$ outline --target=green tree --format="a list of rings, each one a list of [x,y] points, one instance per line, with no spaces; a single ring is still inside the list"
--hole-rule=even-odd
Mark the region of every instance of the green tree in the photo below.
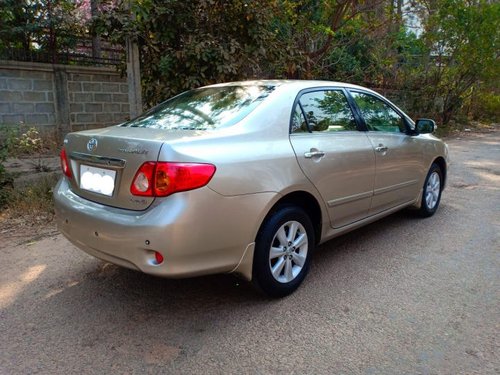
[[[499,3],[488,0],[416,0],[410,3],[399,0],[197,0],[190,1],[172,0],[98,1],[92,0],[94,23],[82,26],[95,36],[101,34],[122,45],[127,37],[136,40],[140,48],[143,95],[148,106],[187,89],[217,82],[255,78],[276,78],[323,79],[352,82],[380,89],[415,117],[433,117],[446,124],[459,115],[481,111],[494,114],[499,102],[497,92],[499,84],[498,44],[500,17]],[[0,18],[0,48],[28,48],[55,51],[71,44],[71,38],[64,39],[76,26],[73,1],[68,0],[0,0]],[[411,33],[406,26],[408,10],[418,15],[420,32]]]
[[[141,69],[143,80],[143,93],[146,103],[152,105],[162,99],[190,88],[217,82],[264,76],[262,61],[273,51],[272,36],[270,23],[275,3],[263,0],[255,1],[237,0],[233,1],[213,0],[177,1],[137,0],[129,10],[122,6],[115,8],[113,12],[104,13],[100,23],[100,31],[107,33],[117,42],[122,42],[126,36],[135,38],[139,43],[141,55]]]
[[[53,62],[57,62],[57,54],[75,46],[78,39],[85,31],[85,26],[78,17],[75,11],[81,4],[69,0],[0,0],[0,52],[20,51],[26,54],[35,51],[49,54]]]
[[[377,8],[374,3],[349,0],[283,0],[277,2],[278,10],[274,22],[275,33],[280,50],[285,52],[275,56],[274,71],[276,76],[284,76],[288,78],[297,78],[306,79],[329,76],[332,66],[339,64],[347,66],[349,58],[343,52],[359,41],[362,32],[369,33],[369,29],[373,30],[377,26],[368,27],[369,21],[361,16]],[[355,39],[347,41],[347,36],[356,35]]]
[[[422,37],[428,52],[422,65],[426,69],[421,73],[420,92],[424,92],[429,104],[424,109],[428,112],[439,110],[441,123],[447,125],[482,82],[489,81],[495,82],[493,86],[498,87],[500,72],[499,56],[500,18],[500,3],[483,0],[437,0],[429,10],[425,25],[425,32]],[[432,108],[436,103],[440,104],[438,108]]]

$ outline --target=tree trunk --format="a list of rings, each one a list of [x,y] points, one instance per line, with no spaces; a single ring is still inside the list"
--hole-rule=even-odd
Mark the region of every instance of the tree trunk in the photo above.
[[[100,38],[97,34],[94,28],[92,28],[92,57],[96,59],[100,59],[101,57],[101,43]],[[99,0],[92,0],[90,1],[91,7],[91,13],[92,19],[94,19],[99,16]]]
[[[47,9],[49,29],[49,35],[48,50],[50,57],[51,62],[54,64],[58,62],[57,55],[57,45],[56,36],[54,28],[53,11],[52,5],[53,5],[51,0],[47,0]]]

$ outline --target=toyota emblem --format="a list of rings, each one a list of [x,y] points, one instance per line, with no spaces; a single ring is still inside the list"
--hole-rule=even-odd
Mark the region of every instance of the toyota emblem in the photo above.
[[[88,151],[92,152],[93,151],[97,148],[98,143],[97,139],[93,138],[88,141],[87,146]]]

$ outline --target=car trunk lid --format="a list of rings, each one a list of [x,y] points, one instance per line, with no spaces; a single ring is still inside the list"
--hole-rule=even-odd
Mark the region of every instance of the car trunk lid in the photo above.
[[[115,126],[107,128],[68,134],[65,140],[65,148],[72,175],[70,181],[73,192],[89,200],[110,206],[133,210],[145,210],[154,202],[155,197],[135,196],[129,190],[136,174],[142,164],[149,161],[157,161],[162,147],[169,147],[165,142],[172,141],[179,138],[194,136],[197,132],[168,132],[164,130]]]

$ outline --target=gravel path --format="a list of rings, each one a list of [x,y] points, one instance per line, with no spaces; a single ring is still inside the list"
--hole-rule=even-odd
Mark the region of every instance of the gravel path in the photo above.
[[[466,134],[464,138],[449,140],[453,164],[438,214],[428,220],[416,219],[412,213],[402,212],[325,244],[317,250],[307,281],[296,293],[282,300],[268,300],[255,293],[247,284],[227,275],[184,280],[163,280],[105,264],[77,250],[51,227],[35,236],[30,230],[12,227],[0,231],[0,374],[103,374],[107,373],[256,374],[499,374],[500,278],[500,136],[499,130],[485,134]]]

